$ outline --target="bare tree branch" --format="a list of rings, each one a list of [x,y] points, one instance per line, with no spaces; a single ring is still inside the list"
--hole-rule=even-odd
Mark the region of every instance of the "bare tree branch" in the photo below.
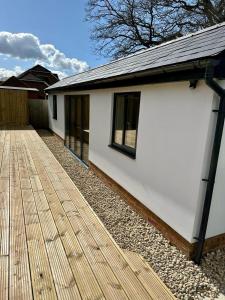
[[[95,49],[97,54],[117,58],[132,53],[144,48],[148,48],[163,42],[183,35],[189,32],[193,32],[206,27],[225,21],[225,0],[133,0],[88,0],[86,11],[86,19],[93,24],[91,37],[95,42]]]

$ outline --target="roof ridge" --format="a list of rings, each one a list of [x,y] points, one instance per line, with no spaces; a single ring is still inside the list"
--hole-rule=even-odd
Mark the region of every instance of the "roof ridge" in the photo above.
[[[195,36],[202,33],[203,32],[209,31],[219,27],[225,26],[225,22],[223,22],[206,28],[204,28],[195,32],[187,34],[178,38],[165,42],[162,43],[158,45],[154,46],[150,48],[139,50],[136,52],[120,58],[114,60],[104,64],[102,64],[93,68],[91,68],[85,71],[75,74],[65,77],[62,80],[77,76],[78,75],[83,74],[87,72],[92,71],[97,69],[117,62],[128,58],[131,57],[141,54],[141,53],[151,51],[151,50],[159,48],[168,44],[174,43],[181,40],[186,39],[190,37]]]

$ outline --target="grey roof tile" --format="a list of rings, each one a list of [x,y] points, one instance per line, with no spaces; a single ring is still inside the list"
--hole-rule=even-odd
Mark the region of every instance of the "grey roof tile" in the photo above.
[[[57,88],[61,88],[82,83],[87,83],[93,81],[100,80],[127,74],[154,69],[157,68],[195,60],[203,58],[216,56],[225,50],[225,22],[220,24],[174,40],[136,53],[90,70],[65,78],[45,90],[49,90]]]

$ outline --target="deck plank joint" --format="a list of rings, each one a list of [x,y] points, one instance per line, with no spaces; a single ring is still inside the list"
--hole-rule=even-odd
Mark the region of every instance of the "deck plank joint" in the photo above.
[[[18,128],[0,128],[0,260],[0,299],[47,299],[87,299],[110,300],[125,299],[141,300],[161,299],[176,299],[149,266],[137,256],[128,253],[128,255],[121,250],[55,157],[32,127]],[[136,267],[140,264],[140,268]]]

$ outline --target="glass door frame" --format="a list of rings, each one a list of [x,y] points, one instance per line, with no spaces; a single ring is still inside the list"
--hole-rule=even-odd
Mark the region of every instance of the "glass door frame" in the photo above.
[[[82,98],[87,97],[88,97],[88,111],[89,109],[88,118],[88,125],[90,121],[90,95],[88,94],[79,94],[77,95],[65,95],[64,100],[65,121],[65,134],[64,145],[83,163],[87,166],[88,166],[88,161],[84,160],[84,152],[83,154],[84,146],[84,136],[83,138],[84,132],[84,128],[83,130],[84,124],[83,116],[84,114],[84,106],[82,103]],[[70,120],[71,116],[70,111],[71,113],[71,106],[72,100],[71,102],[71,97],[80,97],[80,123],[81,121],[79,133],[80,135],[80,155],[79,155],[71,148],[70,137],[73,136],[69,133],[71,133],[71,124]],[[89,148],[89,131],[88,133],[88,150]],[[90,124],[88,127],[90,128]]]

